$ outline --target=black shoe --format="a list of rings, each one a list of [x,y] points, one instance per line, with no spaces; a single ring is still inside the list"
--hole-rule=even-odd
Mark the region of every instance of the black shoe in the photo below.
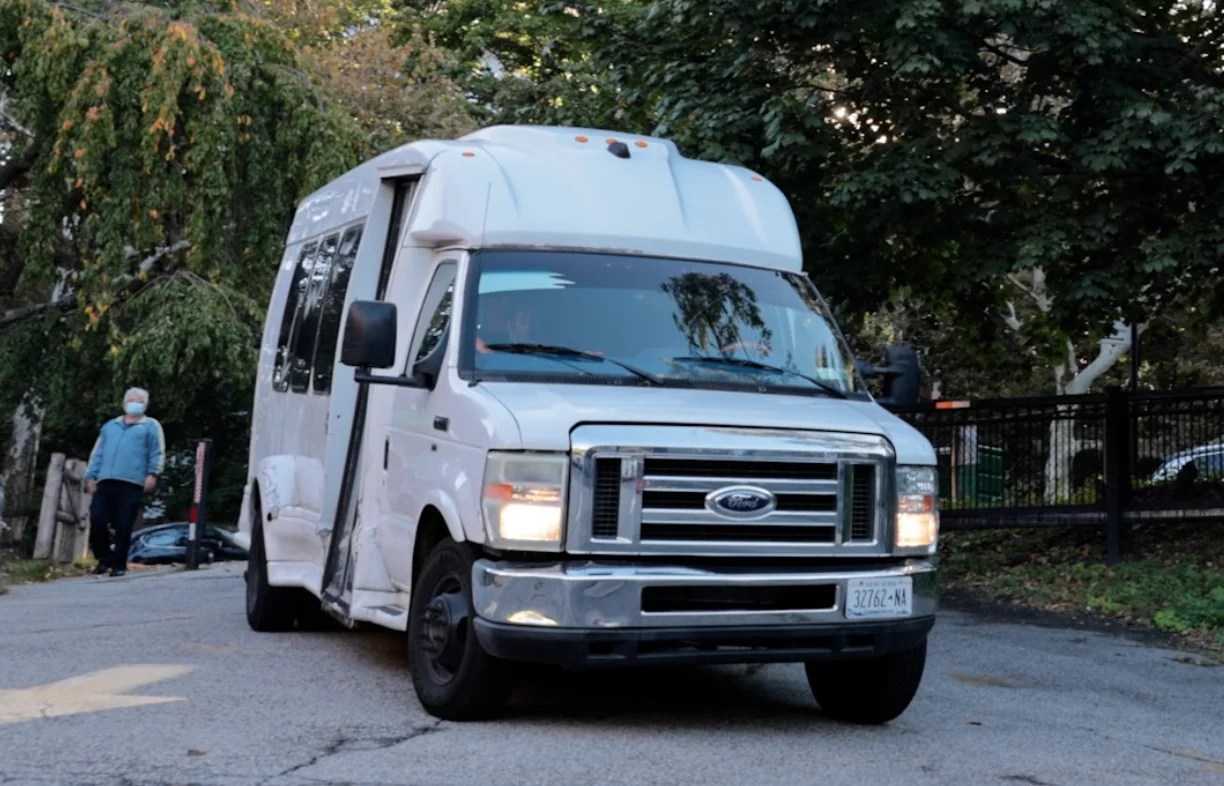
[[[126,570],[118,568],[110,569],[109,577],[118,577],[126,575]]]
[[[95,575],[102,575],[108,571],[108,567],[103,564],[99,564],[93,569],[92,574]]]

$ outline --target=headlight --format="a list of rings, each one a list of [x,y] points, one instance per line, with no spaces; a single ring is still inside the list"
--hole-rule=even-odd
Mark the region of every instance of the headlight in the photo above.
[[[935,467],[902,466],[897,468],[897,512],[895,526],[895,548],[899,552],[934,554],[936,550],[939,525],[939,517],[937,507],[937,485]]]
[[[482,508],[489,545],[498,548],[543,551],[560,551],[562,538],[565,489],[569,458],[563,454],[502,453],[490,452],[486,465]]]

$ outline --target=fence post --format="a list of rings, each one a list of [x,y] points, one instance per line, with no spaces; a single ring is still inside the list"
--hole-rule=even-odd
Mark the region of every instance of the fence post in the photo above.
[[[1122,556],[1125,531],[1124,512],[1131,481],[1131,458],[1130,417],[1128,395],[1120,387],[1112,386],[1106,390],[1104,464],[1106,520],[1106,560],[1109,565],[1117,564]]]
[[[186,568],[197,569],[200,561],[202,534],[207,521],[206,514],[207,493],[210,471],[212,440],[203,438],[197,445],[195,464],[195,485],[190,518]]]

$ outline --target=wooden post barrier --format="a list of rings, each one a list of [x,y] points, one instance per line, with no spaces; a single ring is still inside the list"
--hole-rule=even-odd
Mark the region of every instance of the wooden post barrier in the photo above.
[[[47,472],[33,554],[33,559],[47,559],[51,557],[54,544],[64,467],[66,460],[65,454],[53,452]]]
[[[89,503],[92,497],[86,492],[84,475],[87,469],[87,463],[78,459],[67,459],[64,468],[54,545],[51,558],[57,563],[74,563],[83,561],[88,551],[89,517]]]
[[[47,559],[60,564],[80,562],[88,554],[89,510],[92,497],[85,488],[86,462],[76,459],[67,459],[64,454],[54,453],[51,459],[44,488],[33,557],[37,559]]]

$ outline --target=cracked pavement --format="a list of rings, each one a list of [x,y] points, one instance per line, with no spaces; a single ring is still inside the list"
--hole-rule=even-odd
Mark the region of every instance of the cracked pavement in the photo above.
[[[1031,624],[947,609],[933,632],[925,682],[910,710],[887,727],[863,728],[830,722],[814,708],[799,665],[780,665],[567,674],[546,669],[529,670],[506,719],[459,725],[427,716],[415,702],[399,636],[386,631],[256,634],[244,624],[242,565],[228,564],[193,572],[163,572],[112,579],[73,579],[16,589],[0,599],[0,690],[21,690],[135,663],[190,667],[182,674],[128,690],[126,695],[182,697],[177,701],[0,724],[0,786],[59,784],[90,786],[385,786],[649,784],[981,784],[1055,786],[1224,783],[1224,668],[1199,665],[1175,652],[1109,633]]]

